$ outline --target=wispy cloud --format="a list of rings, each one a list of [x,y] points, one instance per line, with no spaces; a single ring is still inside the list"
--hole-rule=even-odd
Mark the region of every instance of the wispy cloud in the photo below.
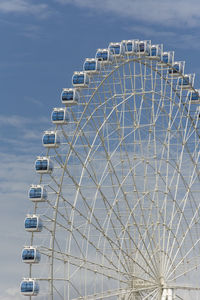
[[[137,38],[143,39],[143,38],[147,39],[152,38],[150,39],[159,41],[160,39],[160,43],[164,43],[165,40],[167,40],[167,45],[173,48],[176,44],[176,48],[187,49],[193,49],[199,50],[200,44],[199,38],[198,37],[199,33],[189,29],[186,33],[180,34],[179,32],[171,30],[158,29],[158,28],[151,26],[139,25],[135,25],[133,26],[128,26],[124,27],[124,29],[135,34],[138,34],[134,37]],[[166,49],[164,50],[168,50],[170,49]]]
[[[25,30],[21,32],[20,35],[22,35],[28,38],[35,39],[40,38],[42,34],[42,31],[40,27],[35,25],[31,25],[27,26],[23,29]]]
[[[29,121],[27,118],[16,115],[12,115],[8,117],[9,116],[1,115],[0,116],[0,126],[5,126],[3,125],[18,127],[22,127],[26,124],[30,122]]]
[[[30,178],[36,173],[32,172],[34,171],[34,159],[35,158],[30,155],[16,155],[12,154],[0,153],[0,183],[1,191],[2,193],[6,193],[6,195],[18,192],[22,194],[23,194],[23,191],[27,189],[28,183],[30,183]]]
[[[103,1],[95,0],[54,0],[61,4],[70,4],[78,6],[84,8],[89,8],[97,11],[100,13],[112,13],[122,17],[126,17],[133,20],[140,21],[147,23],[160,24],[163,26],[191,27],[195,27],[199,26],[200,22],[199,9],[200,11],[200,2],[197,0],[193,0],[189,1],[181,0],[177,1],[175,5],[173,0],[169,0],[164,2],[159,0],[114,0],[101,0]]]
[[[19,285],[24,273],[25,266],[22,263],[20,257],[21,250],[25,241],[25,233],[23,223],[26,213],[31,209],[31,204],[27,197],[28,188],[33,181],[34,175],[36,176],[34,171],[34,160],[32,155],[19,155],[0,152],[0,183],[2,206],[2,211],[0,221],[0,237],[2,242],[1,245],[1,273],[5,276],[1,276],[0,289],[0,300],[9,300],[14,299],[18,300],[22,299],[19,289]]]
[[[20,300],[22,299],[20,294],[19,292],[19,288],[9,288],[11,289],[7,289],[3,294],[4,295],[0,295],[0,300],[12,300],[14,298],[16,300]]]
[[[1,147],[2,151],[6,151],[12,154],[13,148],[16,153],[25,153],[29,152],[34,153],[41,152],[42,148],[42,137],[44,130],[47,130],[51,124],[49,118],[44,117],[40,117],[36,120],[37,119],[28,118],[17,115],[12,115],[8,116],[0,115],[0,131]]]
[[[43,3],[41,4],[37,4],[29,0],[12,0],[6,1],[8,0],[0,0],[0,13],[26,13],[37,16],[42,17],[47,17],[50,12],[48,5]]]
[[[4,115],[0,115],[0,126],[12,126],[20,128],[23,127],[28,124],[36,124],[36,120],[35,119],[27,118],[22,116],[16,115],[12,115],[8,116]],[[38,118],[37,122],[42,123],[46,123],[50,120],[48,118],[42,117],[40,118]]]
[[[27,103],[27,101],[36,105],[40,107],[44,106],[44,103],[40,100],[37,99],[33,97],[27,96],[25,96],[24,99],[26,101]]]

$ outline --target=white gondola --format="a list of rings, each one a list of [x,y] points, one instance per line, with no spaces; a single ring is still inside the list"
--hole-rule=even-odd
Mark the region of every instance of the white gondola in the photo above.
[[[191,100],[191,103],[198,104],[200,103],[200,89],[195,89],[194,91],[190,91],[188,94],[188,98],[190,102]]]
[[[62,103],[66,105],[66,106],[70,106],[75,105],[79,102],[80,98],[79,92],[76,89],[72,88],[64,88],[61,94],[61,99]]]
[[[102,63],[100,64],[106,64],[104,65],[112,63],[113,59],[113,56],[109,49],[98,49],[95,56],[96,59]]]
[[[101,65],[100,64],[99,60],[95,58],[86,58],[85,63],[84,61],[83,69],[86,73],[91,74],[95,74],[99,72],[100,70]]]
[[[150,40],[147,40],[143,41],[139,41],[138,46],[138,52],[137,52],[141,57],[141,55],[144,56],[148,56],[150,53],[151,42]]]
[[[43,223],[40,217],[36,215],[29,215],[25,218],[24,222],[25,230],[29,232],[41,232],[43,228]]]
[[[75,87],[81,88],[85,88],[88,87],[89,83],[89,77],[87,73],[85,72],[74,72],[73,76],[72,77],[72,85]]]
[[[150,50],[149,58],[154,59],[160,59],[163,51],[163,46],[162,44],[158,44],[156,45],[151,45]]]
[[[58,148],[60,144],[60,139],[57,131],[45,131],[42,139],[43,145],[44,147],[51,148]]]
[[[37,173],[42,174],[48,174],[52,173],[53,169],[53,164],[50,159],[51,158],[45,157],[38,157],[36,161],[35,162],[35,168]]]
[[[25,279],[22,281],[20,286],[21,294],[25,296],[37,296],[39,292],[39,286],[38,282],[34,279],[30,278],[26,279]]]
[[[66,108],[54,108],[51,116],[52,123],[57,124],[63,125],[68,123],[69,121],[69,115]]]
[[[176,62],[173,63],[171,68],[169,68],[169,74],[173,76],[179,76],[180,74],[184,74],[184,62],[180,61]]]
[[[47,192],[45,188],[43,186],[39,185],[31,185],[31,187],[30,187],[28,195],[29,195],[29,199],[34,202],[43,202],[47,200]]]
[[[138,52],[139,46],[139,40],[125,40],[121,42],[124,44],[125,50],[125,54],[128,55],[133,55]]]
[[[185,75],[183,77],[179,77],[178,80],[178,86],[183,89],[191,89],[193,87],[194,81],[194,75],[192,74],[189,74]]]
[[[125,47],[123,42],[119,42],[115,43],[111,42],[108,47],[109,51],[111,52],[114,57],[118,58],[122,58],[125,54]]]
[[[30,264],[39,263],[41,259],[41,256],[39,250],[37,250],[37,248],[30,246],[25,246],[23,250],[22,251],[21,258],[22,256],[22,260],[25,264],[26,263]]]

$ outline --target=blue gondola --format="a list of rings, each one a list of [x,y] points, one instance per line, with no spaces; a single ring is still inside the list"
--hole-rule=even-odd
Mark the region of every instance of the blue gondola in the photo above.
[[[151,42],[149,41],[139,41],[138,46],[138,53],[141,55],[148,55],[150,54],[150,50]]]
[[[184,75],[184,77],[179,77],[178,80],[178,84],[181,88],[186,89],[191,88],[193,84],[192,76],[191,74],[189,75]]]
[[[54,108],[51,116],[52,123],[57,124],[67,124],[69,121],[69,115],[66,109],[67,108]]]
[[[62,103],[66,105],[67,106],[76,105],[79,101],[80,97],[79,93],[76,89],[70,88],[68,89],[64,88],[61,94],[61,99]]]
[[[183,62],[175,62],[172,64],[172,68],[169,69],[169,74],[177,76],[178,75],[184,71],[183,68],[184,64],[183,66]]]
[[[129,55],[133,55],[134,53],[138,52],[139,44],[139,40],[124,40],[123,42],[125,49],[125,54]]]
[[[35,168],[37,173],[42,174],[50,174],[53,170],[53,165],[51,161],[48,157],[38,157],[38,158],[35,163]]]
[[[167,64],[170,63],[169,60],[169,53],[167,53],[165,52],[162,57],[162,61]]]
[[[29,190],[29,199],[34,202],[43,202],[47,200],[47,192],[43,186],[39,185],[32,185],[30,189]]]
[[[44,147],[51,148],[55,148],[59,147],[60,143],[60,139],[58,135],[58,132],[52,131],[45,131],[42,139],[43,145]]]
[[[93,58],[91,59],[87,58],[84,63],[83,68],[83,70],[89,74],[94,74],[99,72],[100,70],[100,63],[98,59]]]
[[[197,90],[189,92],[188,97],[190,102],[191,101],[195,103],[199,103],[200,99],[200,90]]]
[[[110,53],[109,49],[98,49],[96,53],[95,58],[99,60],[97,61],[99,61],[104,64],[108,64],[112,62],[113,60],[113,56],[111,52]]]
[[[72,77],[72,85],[75,87],[80,87],[78,88],[84,87],[82,88],[87,87],[88,87],[89,83],[89,77],[87,73],[85,72],[74,72],[73,76]]]
[[[42,221],[39,216],[34,215],[30,215],[26,217],[24,221],[25,230],[29,232],[41,232],[43,228],[43,224]]]
[[[159,45],[152,45],[150,48],[150,58],[155,59],[153,58],[158,59],[161,57],[162,51],[162,47],[163,49],[162,45],[158,44]]]
[[[161,57],[161,62],[159,62],[163,65],[168,64],[173,64],[174,62],[174,52],[172,51],[168,51],[170,52],[162,52]]]
[[[34,296],[38,295],[39,291],[39,286],[38,282],[34,279],[30,278],[26,279],[25,279],[21,282],[20,291],[21,289],[21,294],[27,296]]]
[[[122,42],[118,43],[113,43],[111,42],[108,47],[109,51],[113,54],[113,56],[117,58],[118,56],[119,58],[124,56],[125,52],[125,47],[123,43]]]
[[[34,263],[39,263],[41,259],[41,256],[39,251],[34,247],[25,247],[22,251],[22,261],[25,263],[33,264]]]

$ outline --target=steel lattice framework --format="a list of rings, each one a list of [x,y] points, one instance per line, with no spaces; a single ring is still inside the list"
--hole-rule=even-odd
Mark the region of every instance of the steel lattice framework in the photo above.
[[[55,122],[49,132],[59,136],[59,143],[47,148],[44,157],[52,161],[54,169],[39,174],[37,184],[47,191],[44,201],[33,201],[33,214],[43,220],[43,231],[30,233],[30,247],[36,247],[43,259],[37,264],[29,263],[29,278],[36,278],[40,285],[40,292],[36,299],[94,300],[101,299],[139,300],[150,299],[188,299],[189,295],[197,300],[200,294],[199,273],[200,257],[200,189],[199,152],[200,154],[198,91],[194,89],[194,75],[184,75],[184,62],[173,62],[173,53],[168,52],[172,59],[164,62],[162,50],[157,56],[150,52],[153,48],[149,41],[149,48],[140,49],[141,41],[134,41],[139,50],[129,51],[127,40],[107,49],[110,56],[110,61],[95,59],[96,67],[93,71],[85,69],[80,75],[88,76],[83,85],[73,82],[75,91],[79,94],[78,101],[72,103],[65,101],[69,119],[65,122]],[[121,47],[117,53],[117,45]]]

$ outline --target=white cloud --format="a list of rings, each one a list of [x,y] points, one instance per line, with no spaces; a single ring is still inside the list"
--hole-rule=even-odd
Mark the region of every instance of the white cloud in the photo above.
[[[36,122],[38,123],[45,123],[49,122],[50,124],[50,119],[44,117],[38,118],[38,120],[30,118],[28,118],[18,115],[0,115],[0,126],[11,126],[19,128],[26,126],[29,124],[36,125]]]
[[[9,154],[0,152],[0,185],[1,193],[2,211],[0,221],[0,238],[2,242],[1,245],[1,269],[0,296],[0,300],[9,300],[14,299],[18,300],[22,299],[19,290],[19,286],[21,279],[23,276],[25,267],[20,258],[20,253],[25,241],[25,234],[23,222],[26,214],[30,208],[31,204],[27,197],[29,185],[33,182],[33,178],[35,174],[33,165],[34,159],[31,155],[21,155]]]
[[[8,153],[13,153],[13,149],[18,155],[21,154],[25,155],[28,153],[33,153],[32,159],[34,160],[35,156],[40,154],[44,149],[42,146],[42,137],[45,130],[52,126],[49,118],[42,116],[36,119],[24,117],[19,115],[9,115],[11,116],[4,115],[0,115],[0,126],[1,152]],[[0,152],[0,160],[2,158]]]
[[[185,49],[199,50],[200,44],[199,36],[198,38],[199,33],[191,30],[187,30],[187,33],[181,34],[178,33],[180,32],[169,30],[159,30],[158,28],[154,28],[146,25],[138,25],[134,26],[127,26],[123,28],[134,35],[134,38],[143,39],[150,39],[155,41],[155,40],[160,43],[163,43],[164,49],[166,51],[175,49],[173,48],[175,44],[176,48]],[[165,48],[165,41],[167,40],[168,49]]]
[[[164,26],[177,26],[194,27],[199,26],[200,22],[199,9],[200,11],[200,2],[197,0],[193,0],[189,1],[181,0],[177,0],[175,4],[173,0],[164,1],[156,0],[114,0],[101,0],[103,1],[95,0],[55,0],[61,4],[72,4],[81,7],[93,9],[101,13],[107,12],[108,13],[113,13],[119,16],[126,17],[133,20],[156,24],[160,24]]]
[[[11,288],[7,289],[1,296],[0,294],[0,300],[10,300],[14,299],[17,300],[21,300],[22,298],[19,292],[19,288]]]
[[[33,25],[29,25],[28,27],[28,25],[23,29],[25,30],[21,33],[20,34],[24,36],[29,38],[36,39],[40,37],[41,37],[41,28],[38,26]]]
[[[147,37],[154,37],[161,38],[159,37],[166,38],[164,37],[173,38],[177,38],[178,34],[176,32],[163,30],[164,31],[160,31],[148,26],[142,25],[135,25],[133,26],[129,26],[125,27],[126,30],[135,32],[139,34],[140,35]],[[137,39],[137,36],[136,37]]]
[[[0,0],[0,12],[5,13],[27,13],[38,16],[43,17],[47,16],[49,13],[49,9],[47,4],[34,4],[36,3],[29,1],[31,0]]]
[[[0,115],[0,126],[5,126],[3,125],[7,126],[22,127],[26,124],[30,122],[27,118],[16,115],[7,116],[5,115]]]
[[[38,106],[39,107],[45,106],[44,105],[44,103],[40,100],[30,96],[25,96],[24,99],[26,102],[29,102],[34,104]]]
[[[4,200],[9,198],[12,199],[14,195],[18,195],[20,200],[26,196],[27,191],[32,179],[35,174],[34,167],[34,163],[35,157],[31,155],[16,155],[12,154],[0,153],[0,185],[1,191],[4,196]]]

